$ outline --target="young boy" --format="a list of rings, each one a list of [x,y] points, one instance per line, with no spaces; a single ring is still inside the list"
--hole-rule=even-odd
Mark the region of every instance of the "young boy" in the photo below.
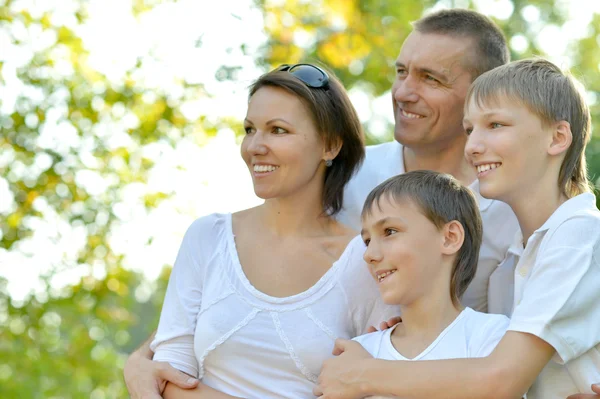
[[[401,307],[402,321],[392,328],[360,336],[354,339],[376,358],[391,360],[429,360],[488,356],[504,334],[509,322],[506,316],[481,313],[461,306],[460,298],[475,275],[479,250],[482,238],[482,224],[475,198],[471,191],[451,176],[430,171],[415,171],[391,178],[378,186],[367,197],[362,213],[362,237],[367,247],[364,257],[378,285],[384,303]]]

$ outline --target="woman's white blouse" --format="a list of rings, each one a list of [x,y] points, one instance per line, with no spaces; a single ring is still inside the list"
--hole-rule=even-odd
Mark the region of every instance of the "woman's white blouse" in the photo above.
[[[341,256],[315,285],[300,294],[282,298],[272,297],[256,290],[247,279],[239,262],[232,229],[231,214],[214,214],[195,220],[186,233],[170,277],[156,336],[150,347],[155,351],[154,359],[169,362],[175,367],[191,375],[200,377],[203,383],[228,394],[252,398],[312,398],[312,388],[317,379],[323,361],[331,355],[335,338],[351,338],[364,333],[369,325],[377,325],[382,321],[399,314],[398,308],[384,305],[380,299],[379,291],[362,258],[365,247],[360,237],[354,237]]]

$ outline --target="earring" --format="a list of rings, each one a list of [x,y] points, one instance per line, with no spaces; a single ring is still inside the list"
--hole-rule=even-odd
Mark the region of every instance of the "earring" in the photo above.
[[[325,165],[328,167],[331,167],[332,165],[332,160],[329,159],[325,161]]]

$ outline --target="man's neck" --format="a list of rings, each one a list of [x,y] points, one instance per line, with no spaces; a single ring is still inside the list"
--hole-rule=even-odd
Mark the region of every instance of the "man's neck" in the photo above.
[[[466,160],[464,154],[464,142],[459,142],[440,148],[430,149],[432,148],[403,147],[404,163],[404,167],[406,172],[417,170],[430,170],[450,174],[466,186],[471,185],[476,178],[475,169],[470,166]]]

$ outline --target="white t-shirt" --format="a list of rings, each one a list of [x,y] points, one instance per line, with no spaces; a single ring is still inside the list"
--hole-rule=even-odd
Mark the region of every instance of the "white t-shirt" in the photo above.
[[[594,194],[584,193],[564,202],[551,216],[528,240],[523,251],[523,236],[518,232],[505,260],[499,267],[490,280],[497,295],[490,297],[490,308],[512,314],[509,330],[529,333],[539,337],[554,347],[556,355],[544,369],[528,393],[528,399],[541,399],[564,398],[578,392],[591,393],[590,384],[600,382],[600,213],[596,207]]]
[[[151,345],[155,360],[164,361],[189,374],[201,378],[203,383],[227,394],[249,398],[310,398],[324,359],[332,356],[334,340],[339,337],[348,339],[365,332],[368,327],[398,314],[399,310],[395,307],[383,305],[375,282],[362,258],[365,247],[360,237],[355,237],[349,244],[342,255],[316,284],[300,294],[282,298],[272,297],[256,290],[247,279],[240,264],[235,246],[230,214],[213,214],[196,220],[186,232],[170,277],[156,336]]]
[[[475,277],[467,289],[462,299],[463,304],[478,311],[488,312],[488,291],[489,277],[503,260],[516,232],[519,228],[518,222],[510,207],[502,202],[483,198],[479,193],[479,184],[477,179],[470,187],[476,195],[483,224],[483,239],[480,251],[477,271]],[[367,147],[365,161],[358,172],[347,185],[344,194],[343,209],[336,218],[341,222],[359,231],[361,227],[360,216],[364,202],[371,190],[384,181],[393,176],[405,173],[403,154],[403,146],[396,141]]]
[[[445,328],[429,346],[414,358],[407,358],[397,351],[391,342],[391,334],[398,325],[388,329],[366,334],[353,339],[358,342],[375,358],[387,360],[407,360],[411,361],[424,360],[435,360],[486,357],[491,353],[503,336],[509,324],[509,319],[503,315],[481,313],[466,307],[449,326]]]

